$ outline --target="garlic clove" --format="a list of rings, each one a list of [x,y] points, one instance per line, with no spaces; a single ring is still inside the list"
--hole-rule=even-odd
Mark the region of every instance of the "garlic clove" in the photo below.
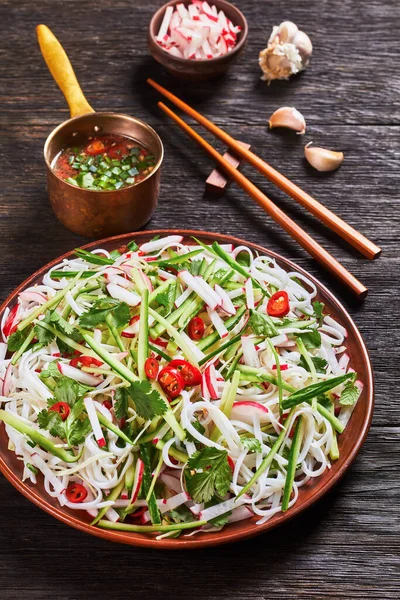
[[[281,43],[292,43],[299,31],[298,27],[294,23],[289,21],[285,21],[280,24],[278,31],[279,39]]]
[[[295,131],[299,134],[304,134],[306,130],[306,124],[305,120],[303,116],[296,108],[292,107],[281,107],[274,112],[271,116],[269,120],[269,125],[270,129],[281,127],[287,128],[291,129]]]
[[[304,153],[307,160],[315,169],[321,172],[325,172],[332,171],[338,168],[344,159],[344,154],[341,152],[337,152],[318,147],[309,147],[313,143],[311,142],[305,146]]]
[[[304,64],[306,66],[312,54],[312,44],[310,39],[307,34],[302,31],[298,31],[293,41],[293,45],[294,44],[298,50]]]

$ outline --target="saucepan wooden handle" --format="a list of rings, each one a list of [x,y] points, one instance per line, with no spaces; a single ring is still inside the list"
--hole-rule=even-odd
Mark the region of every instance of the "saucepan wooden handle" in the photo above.
[[[88,103],[82,91],[68,57],[60,43],[49,28],[45,25],[41,24],[36,28],[39,45],[43,56],[48,67],[54,79],[60,88],[69,106],[71,117],[74,117],[89,113],[95,112],[93,108]]]

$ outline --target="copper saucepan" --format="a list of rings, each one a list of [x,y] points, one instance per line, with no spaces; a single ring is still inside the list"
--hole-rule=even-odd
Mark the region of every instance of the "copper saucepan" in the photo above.
[[[49,198],[55,215],[67,228],[81,235],[98,238],[138,230],[150,219],[156,207],[159,193],[160,177],[160,168],[163,158],[163,145],[160,138],[153,128],[140,120],[123,114],[95,112],[86,99],[80,87],[70,62],[62,46],[47,26],[40,24],[37,28],[37,35],[42,54],[53,77],[59,86],[69,106],[71,118],[54,129],[45,141],[44,154],[47,171]],[[84,143],[89,137],[100,133],[122,135],[133,139],[142,145],[156,157],[157,162],[151,173],[139,183],[114,191],[95,191],[83,189],[70,184],[56,175],[51,166],[54,159],[61,150],[69,146]]]

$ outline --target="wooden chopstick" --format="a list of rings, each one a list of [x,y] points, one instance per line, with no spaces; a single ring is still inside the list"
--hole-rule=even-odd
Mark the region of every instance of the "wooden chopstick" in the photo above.
[[[341,265],[338,261],[299,226],[293,221],[260,190],[239,171],[237,170],[203,138],[184,121],[163,103],[159,101],[158,105],[166,114],[174,120],[177,125],[203,148],[231,178],[245,191],[288,233],[313,257],[332,273],[352,291],[357,296],[361,299],[366,296],[368,289],[363,284]]]
[[[153,80],[149,78],[147,82],[188,115],[194,119],[229,146],[236,154],[244,159],[267,177],[272,182],[308,210],[330,228],[369,259],[378,258],[382,250],[376,245],[303,190],[251,151],[241,146],[239,142],[191,107]]]

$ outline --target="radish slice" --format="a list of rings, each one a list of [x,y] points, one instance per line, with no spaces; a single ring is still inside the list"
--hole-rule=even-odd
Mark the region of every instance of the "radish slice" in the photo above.
[[[2,385],[2,396],[7,397],[8,397],[9,394],[11,389],[11,376],[12,366],[11,362],[10,362],[7,367]]]
[[[3,334],[6,338],[10,335],[11,331],[12,330],[15,323],[19,307],[18,303],[14,305],[14,306],[10,311],[3,327]]]
[[[223,288],[218,285],[215,285],[215,290],[217,294],[218,294],[222,301],[222,309],[227,313],[231,315],[232,315],[236,314],[236,310],[233,304],[231,299],[228,294]]]
[[[202,285],[200,276],[196,278],[187,271],[179,271],[178,276],[191,290],[196,292],[197,295],[209,306],[214,310],[219,304],[220,300],[219,298],[208,284],[205,281],[205,286]]]
[[[180,235],[171,235],[173,236],[168,236],[149,242],[145,243],[140,246],[140,251],[145,254],[157,251],[167,246],[170,246],[181,243],[184,237]]]
[[[134,504],[138,497],[140,490],[143,478],[144,470],[144,463],[139,457],[136,464],[132,493],[130,501],[130,504]]]
[[[228,292],[227,293],[229,297],[231,300],[237,297],[241,296],[245,293],[245,289],[243,288],[237,288],[239,289],[232,290]]]
[[[163,40],[164,37],[167,33],[171,20],[174,10],[172,6],[168,6],[170,7],[167,7],[156,39],[159,41]]]
[[[233,510],[231,515],[228,518],[228,523],[231,523],[236,522],[250,518],[255,514],[251,511],[251,510],[247,505],[243,505],[238,507]]]
[[[61,374],[70,378],[78,382],[88,386],[95,387],[100,384],[104,379],[97,377],[73,367],[66,363],[58,362],[57,367]]]
[[[209,317],[217,332],[221,339],[226,337],[229,333],[222,319],[218,314],[218,313],[208,307],[207,310]]]
[[[0,342],[0,361],[4,360],[6,356],[7,352],[7,344],[2,342]]]
[[[135,292],[129,291],[113,283],[111,283],[106,286],[110,296],[123,302],[125,302],[130,306],[136,306],[140,303],[141,299]]]
[[[105,447],[106,443],[100,424],[94,403],[92,398],[88,396],[84,398],[84,403],[90,422],[95,438],[99,447]]]
[[[47,301],[45,296],[44,295],[37,292],[29,291],[24,291],[19,294],[19,296],[20,300],[28,302],[36,302],[41,305],[42,304],[43,304]]]
[[[192,292],[192,290],[188,287],[175,301],[174,303],[177,308],[189,297]]]
[[[239,401],[234,403],[231,412],[230,418],[233,420],[241,421],[250,425],[252,425],[254,421],[254,417],[260,418],[260,424],[265,424],[270,422],[269,414],[268,408],[260,403],[255,401]]]
[[[259,368],[260,366],[260,362],[257,351],[254,344],[252,339],[248,336],[241,336],[241,342],[243,353],[244,360],[245,364],[252,367]]]
[[[250,309],[254,309],[255,305],[254,298],[254,292],[253,288],[252,281],[249,277],[246,281],[245,286],[246,300],[247,308]]]
[[[219,398],[218,389],[218,385],[215,367],[212,363],[205,371],[205,380],[211,399],[215,400]]]

